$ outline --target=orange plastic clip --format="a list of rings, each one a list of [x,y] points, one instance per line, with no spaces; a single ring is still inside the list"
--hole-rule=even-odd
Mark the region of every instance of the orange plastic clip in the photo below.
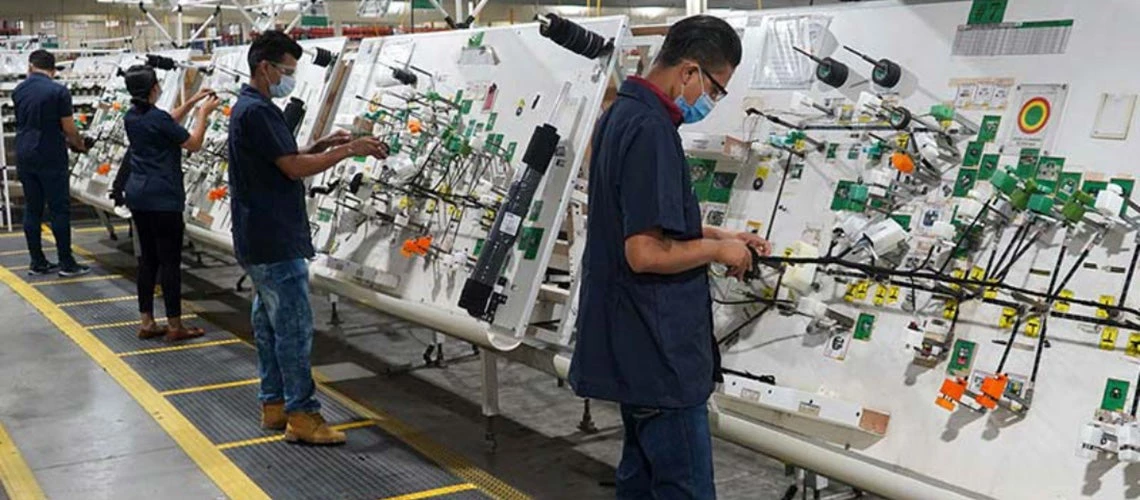
[[[900,152],[894,152],[891,157],[891,164],[899,171],[906,174],[912,174],[915,170],[915,164],[913,158],[908,154]]]
[[[966,380],[962,378],[945,378],[941,387],[939,397],[935,400],[936,405],[948,411],[954,411],[958,402],[959,402],[966,391]]]
[[[98,166],[96,170],[97,174],[102,175],[107,175],[111,169],[111,165],[108,163],[103,163]]]
[[[433,239],[431,235],[428,235],[417,238],[410,238],[404,242],[401,249],[401,253],[405,258],[409,258],[415,255],[423,256],[427,254],[431,246]]]
[[[410,133],[415,134],[419,134],[422,130],[422,123],[417,119],[413,118],[408,120],[408,129]]]
[[[987,377],[983,380],[981,387],[981,393],[974,398],[979,404],[988,409],[994,409],[1006,390],[1009,381],[1008,376],[1000,373],[999,375]]]
[[[220,200],[226,196],[228,192],[228,186],[224,185],[217,188],[212,189],[208,191],[208,199],[211,201],[216,201]]]
[[[121,103],[116,101],[112,103],[112,109],[116,111],[119,111],[121,108]]]
[[[232,110],[231,106],[227,105],[226,106],[222,106],[221,110],[223,115],[227,117],[231,115]]]
[[[77,115],[78,117],[79,122],[84,125],[88,123],[88,117],[86,113],[81,113]]]

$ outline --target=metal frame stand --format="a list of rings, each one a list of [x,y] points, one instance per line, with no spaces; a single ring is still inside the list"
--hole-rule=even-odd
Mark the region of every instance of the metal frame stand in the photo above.
[[[785,476],[796,476],[796,483],[789,487],[782,496],[782,500],[794,500],[799,492],[801,500],[849,500],[863,497],[863,492],[855,488],[848,488],[844,490],[833,492],[824,492],[830,485],[829,479],[812,471],[791,465],[785,465]]]
[[[107,213],[102,210],[92,208],[101,224],[104,226],[108,233],[109,238],[114,241],[118,241],[118,237],[116,233],[112,222]]]
[[[482,376],[482,412],[485,419],[485,430],[484,441],[488,451],[493,452],[497,449],[497,441],[494,426],[495,420],[500,413],[499,400],[498,367],[498,356],[486,350],[481,350],[479,354],[482,364],[481,368]]]

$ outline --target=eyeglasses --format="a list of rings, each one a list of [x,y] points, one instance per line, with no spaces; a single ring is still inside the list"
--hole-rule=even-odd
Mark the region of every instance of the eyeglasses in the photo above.
[[[702,67],[698,67],[704,77],[710,81],[714,87],[715,95],[710,95],[710,99],[715,102],[718,102],[727,96],[728,93],[725,87],[718,82],[713,76]]]
[[[296,70],[296,66],[288,66],[270,61],[270,64],[279,69],[283,75],[288,76],[293,76]]]

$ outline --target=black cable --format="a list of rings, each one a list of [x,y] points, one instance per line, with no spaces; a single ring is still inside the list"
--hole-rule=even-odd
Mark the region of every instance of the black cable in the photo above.
[[[954,259],[954,255],[962,244],[967,238],[970,233],[981,219],[988,211],[993,200],[989,200],[983,207],[967,227],[958,238],[946,259],[937,271],[937,274],[942,274],[951,261]]]
[[[774,221],[778,212],[787,179],[789,175],[792,164],[792,155],[789,155],[785,163],[784,170],[770,217],[765,237],[766,240],[770,240],[773,229]]]
[[[1137,415],[1138,405],[1140,405],[1140,372],[1138,372],[1137,382],[1135,386],[1135,390],[1131,409],[1130,413],[1134,418]]]
[[[988,279],[993,276],[997,276],[997,268],[1002,267],[1011,250],[1019,245],[1019,239],[1023,237],[1023,233],[1027,232],[1029,224],[1026,224],[1018,227],[1010,241],[1006,246],[997,262],[996,267],[992,266],[988,266],[983,279]]]
[[[995,276],[996,280],[1000,283],[1003,282],[1015,263],[1023,256],[1026,251],[1034,245],[1043,233],[1045,229],[1043,229],[1036,232],[1032,238],[1012,256],[1000,274]]]
[[[1140,241],[1134,242],[1134,249],[1121,294],[1119,304],[1124,307],[1136,266],[1140,257]],[[1138,389],[1140,389],[1140,385],[1138,385]]]
[[[1017,316],[1010,335],[1009,339],[1004,348],[1003,353],[996,370],[994,374],[999,374],[1003,373],[1004,366],[1008,358],[1022,322],[1023,315],[1019,312]]]
[[[1040,332],[1036,348],[1033,366],[1030,379],[1030,383],[1034,383],[1037,377],[1044,348],[1047,338],[1048,317],[1047,313],[1042,319]],[[1048,288],[1050,297],[1055,297],[1058,291],[1057,279],[1067,248],[1067,243],[1062,245],[1052,275]],[[1091,246],[1084,250],[1080,257],[1066,277],[1066,281],[1072,277],[1083,258],[1087,256]],[[1046,301],[1046,312],[1052,309],[1053,298]]]

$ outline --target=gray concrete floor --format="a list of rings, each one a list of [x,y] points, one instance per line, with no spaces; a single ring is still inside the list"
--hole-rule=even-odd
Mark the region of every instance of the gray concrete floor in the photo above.
[[[31,306],[6,286],[0,287],[0,347],[0,418],[47,497],[55,499],[82,498],[92,499],[163,498],[225,498],[214,484],[123,388],[83,352],[80,347],[59,331]]]
[[[395,416],[518,489],[541,499],[613,498],[612,479],[621,444],[620,421],[614,404],[593,402],[592,415],[599,432],[587,434],[578,429],[583,403],[553,378],[530,368],[502,361],[500,367],[502,416],[495,421],[497,448],[492,452],[484,438],[485,421],[480,412],[480,364],[468,345],[449,339],[444,346],[448,362],[444,368],[424,368],[421,356],[434,335],[431,331],[344,301],[339,306],[341,325],[329,325],[330,306],[325,296],[312,297],[318,332],[313,363],[341,380],[333,385],[354,399]],[[146,497],[152,487],[200,499],[220,495],[140,408],[75,346],[21,301],[8,298],[12,292],[0,296],[0,321],[22,325],[21,331],[1,334],[21,339],[0,352],[0,381],[9,373],[26,372],[17,390],[0,394],[0,418],[12,430],[49,495],[60,499],[80,496],[128,498]],[[184,297],[207,311],[204,316],[249,340],[249,293],[231,290],[241,273],[231,256],[205,253],[199,263],[188,252],[184,277]],[[717,491],[722,499],[779,499],[794,481],[785,475],[783,463],[718,439],[714,444]],[[75,234],[75,243],[97,254],[99,261],[123,274],[133,276],[134,260],[126,234],[112,242],[105,233]],[[58,355],[59,363],[42,363]],[[32,318],[9,321],[21,314]]]

